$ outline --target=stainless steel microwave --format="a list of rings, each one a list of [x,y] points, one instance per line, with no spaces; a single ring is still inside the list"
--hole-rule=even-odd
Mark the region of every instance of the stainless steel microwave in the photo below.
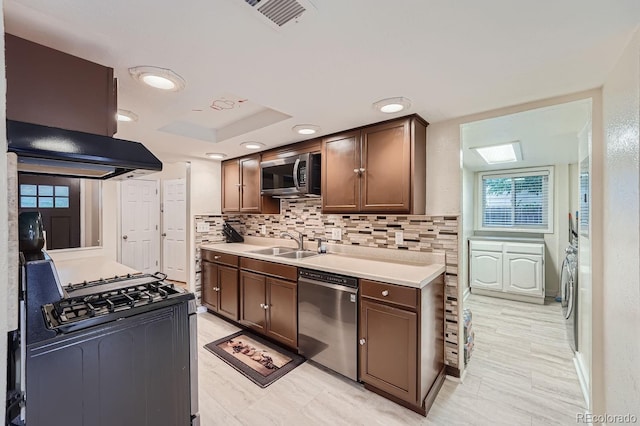
[[[261,194],[266,195],[270,195],[279,198],[320,197],[321,155],[319,154],[306,153],[300,155],[274,160],[261,162],[260,166],[261,172]]]

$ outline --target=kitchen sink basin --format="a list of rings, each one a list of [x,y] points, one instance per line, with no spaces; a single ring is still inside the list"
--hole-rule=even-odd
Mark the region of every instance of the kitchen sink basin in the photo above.
[[[267,248],[250,251],[250,253],[272,255],[276,256],[277,255],[282,255],[282,254],[296,251],[296,249],[295,248],[287,247],[271,247]]]
[[[293,259],[303,259],[308,257],[317,256],[318,254],[317,252],[304,250],[304,251],[297,250],[278,255],[278,257]]]

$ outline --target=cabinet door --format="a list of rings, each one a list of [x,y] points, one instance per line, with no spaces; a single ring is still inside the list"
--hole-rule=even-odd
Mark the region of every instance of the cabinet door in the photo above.
[[[240,271],[240,323],[263,334],[266,334],[266,311],[264,307],[266,303],[266,281],[264,276],[246,271]]]
[[[203,260],[201,264],[202,265],[201,270],[202,273],[201,280],[202,304],[208,308],[217,312],[218,310],[218,293],[216,289],[218,288],[218,265]]]
[[[503,257],[502,253],[476,250],[472,250],[470,255],[471,259],[470,264],[470,284],[472,288],[477,288],[501,291],[503,290]]]
[[[417,356],[417,314],[415,313],[372,302],[363,298],[361,302],[360,315],[360,380],[390,394],[412,403],[417,403]]]
[[[504,253],[504,290],[508,292],[536,296],[544,296],[543,275],[544,271],[543,266],[543,257],[539,255],[520,254]]]
[[[239,300],[238,272],[237,268],[235,268],[219,265],[218,270],[219,303],[218,305],[219,313],[233,320],[238,321],[238,298]]]
[[[240,183],[239,164],[238,160],[231,160],[229,161],[222,162],[221,168],[222,182],[222,212],[240,212]]]
[[[322,209],[326,212],[354,212],[359,210],[360,200],[360,130],[324,139],[322,145],[322,182],[321,186],[322,198]]]
[[[240,170],[240,180],[241,188],[240,195],[241,199],[240,206],[240,211],[250,213],[248,212],[259,213],[260,211],[260,158],[259,155],[244,158],[239,160]]]
[[[268,304],[267,314],[268,322],[268,330],[267,335],[293,348],[297,348],[297,283],[272,278],[267,278]]]
[[[360,211],[383,211],[405,213],[410,212],[411,178],[411,145],[409,120],[403,120],[362,129],[362,167],[361,180],[362,190]]]

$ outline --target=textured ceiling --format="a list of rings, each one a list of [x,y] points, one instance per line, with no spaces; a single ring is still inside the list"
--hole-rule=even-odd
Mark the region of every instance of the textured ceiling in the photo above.
[[[371,103],[385,97],[404,96],[413,101],[409,113],[418,113],[431,123],[464,115],[601,86],[640,20],[640,0],[581,0],[514,2],[510,0],[457,1],[411,0],[394,1],[336,0],[312,0],[317,10],[280,32],[265,24],[242,0],[193,0],[189,2],[109,0],[4,0],[5,27],[8,32],[113,68],[119,80],[119,107],[138,113],[139,122],[121,124],[117,137],[141,141],[165,161],[188,160],[214,150],[233,156],[242,154],[241,141],[261,140],[268,148],[304,139],[290,131],[295,124],[311,123],[320,126],[325,134],[394,117],[373,110]],[[206,108],[220,94],[233,95],[285,115],[284,119],[254,129],[237,121],[225,140],[212,142],[209,133],[232,123],[218,124],[199,116],[192,110]],[[128,67],[150,65],[172,69],[186,80],[186,89],[176,93],[162,93],[140,85],[128,75]],[[160,131],[178,122],[179,132]],[[198,125],[185,131],[184,122]]]

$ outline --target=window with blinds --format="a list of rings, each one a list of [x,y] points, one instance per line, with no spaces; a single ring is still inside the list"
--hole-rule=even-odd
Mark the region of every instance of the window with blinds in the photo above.
[[[479,174],[481,209],[481,228],[486,229],[494,229],[545,232],[552,232],[552,198],[551,194],[552,182],[552,168],[534,170],[490,172]]]

